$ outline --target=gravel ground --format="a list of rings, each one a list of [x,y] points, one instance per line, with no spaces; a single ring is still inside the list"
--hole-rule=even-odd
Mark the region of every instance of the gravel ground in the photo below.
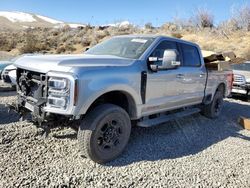
[[[250,131],[244,130],[237,124],[237,118],[241,115],[250,117],[250,103],[234,99],[226,99],[222,116],[216,120],[211,120],[197,114],[193,116],[152,128],[141,128],[137,127],[133,128],[131,138],[128,147],[122,156],[109,164],[103,165],[96,164],[89,160],[80,157],[77,144],[76,133],[70,129],[54,129],[47,139],[43,139],[41,135],[42,131],[27,121],[22,122],[18,122],[18,116],[12,112],[8,115],[7,110],[4,104],[13,102],[15,98],[15,92],[0,92],[0,187],[88,187],[190,187],[250,187]]]

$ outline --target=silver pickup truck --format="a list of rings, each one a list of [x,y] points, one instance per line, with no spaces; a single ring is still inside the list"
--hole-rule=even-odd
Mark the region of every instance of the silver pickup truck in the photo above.
[[[78,137],[81,154],[99,163],[105,163],[117,157],[123,151],[129,140],[131,129],[131,124],[144,127],[149,127],[161,124],[167,121],[200,112],[210,118],[217,118],[221,111],[224,97],[230,94],[232,86],[232,72],[212,71],[206,69],[199,46],[193,43],[173,38],[161,36],[128,35],[130,36],[118,36],[99,44],[80,55],[46,55],[22,57],[15,62],[17,69],[17,86],[18,100],[15,108],[23,115],[31,112],[33,121],[41,126],[53,127],[59,125],[70,126],[78,130]]]

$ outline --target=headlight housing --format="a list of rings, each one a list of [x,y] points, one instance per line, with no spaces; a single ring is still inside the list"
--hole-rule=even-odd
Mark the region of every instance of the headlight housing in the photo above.
[[[49,77],[48,86],[48,87],[53,89],[60,90],[66,89],[66,87],[67,87],[69,83],[67,79],[63,78],[57,78],[51,77],[50,79]]]
[[[48,81],[48,95],[47,106],[55,108],[66,109],[69,101],[70,93],[70,81],[67,79],[66,78],[50,77]]]
[[[77,77],[74,75],[70,73],[52,72],[48,72],[46,76],[47,76],[47,102],[45,108],[44,106],[44,111],[53,113],[62,114],[71,114],[71,113],[75,106],[74,99],[75,101],[75,89],[77,81]]]

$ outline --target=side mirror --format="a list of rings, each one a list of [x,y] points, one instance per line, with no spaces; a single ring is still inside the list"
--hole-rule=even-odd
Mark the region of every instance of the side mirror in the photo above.
[[[177,60],[178,53],[177,55],[178,52],[175,50],[165,50],[164,53],[162,62],[162,66],[159,68],[164,69],[169,69],[178,68],[176,67],[180,66],[180,62],[175,60]]]
[[[148,61],[151,63],[149,65],[152,71],[157,72],[159,70],[173,69],[176,68],[182,64],[178,61],[175,60],[177,60],[178,52],[175,50],[165,50],[164,53],[163,58],[153,57],[149,57]],[[162,65],[157,65],[153,63],[158,61],[162,61]]]

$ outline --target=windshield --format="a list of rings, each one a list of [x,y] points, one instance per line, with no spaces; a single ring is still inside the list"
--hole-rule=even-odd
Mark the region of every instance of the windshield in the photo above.
[[[134,59],[138,59],[146,50],[152,43],[154,40],[154,38],[148,37],[116,37],[118,38],[113,38],[109,40],[103,42],[88,50],[85,54],[96,55],[111,55],[125,58]]]
[[[250,63],[244,63],[240,64],[236,64],[232,65],[233,69],[234,70],[249,71],[250,71]]]

